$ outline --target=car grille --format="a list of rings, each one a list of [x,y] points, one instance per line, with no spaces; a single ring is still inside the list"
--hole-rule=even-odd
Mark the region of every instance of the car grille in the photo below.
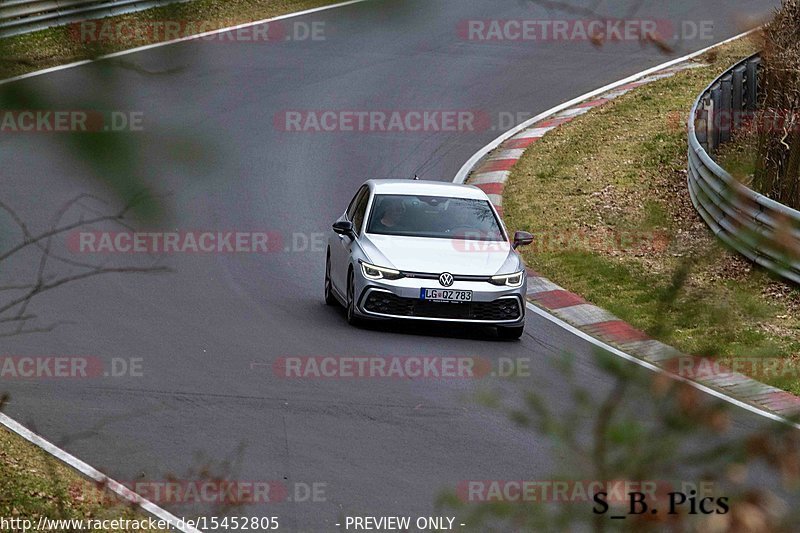
[[[504,298],[491,302],[447,303],[400,297],[393,294],[379,291],[372,291],[365,301],[364,308],[367,312],[383,315],[390,315],[399,317],[493,321],[512,321],[520,318],[520,307],[516,298]]]

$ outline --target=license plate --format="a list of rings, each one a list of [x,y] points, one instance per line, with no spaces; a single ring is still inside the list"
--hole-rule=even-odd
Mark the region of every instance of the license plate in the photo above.
[[[472,301],[472,291],[464,290],[438,289],[428,289],[422,288],[420,294],[420,299],[424,300],[444,302],[468,302]]]

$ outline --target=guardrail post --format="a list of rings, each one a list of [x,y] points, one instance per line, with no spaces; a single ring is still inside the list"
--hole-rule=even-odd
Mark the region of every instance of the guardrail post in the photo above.
[[[744,83],[746,67],[744,65],[740,65],[732,71],[732,90],[733,128],[738,129],[741,125],[744,108],[744,92],[745,88]]]
[[[695,123],[695,131],[698,141],[704,150],[708,151],[709,126],[710,128],[709,119],[710,98],[706,97],[702,100],[702,105],[698,106],[696,116],[694,117]]]
[[[760,56],[749,59],[746,65],[746,108],[748,112],[755,112],[757,108],[758,90],[758,72],[761,61]]]
[[[720,143],[719,121],[718,112],[720,108],[721,98],[721,88],[719,82],[710,89],[710,104],[708,114],[708,122],[709,126],[708,139],[709,148],[713,151],[716,150]]]
[[[719,102],[720,106],[717,111],[719,136],[718,142],[723,143],[731,140],[732,110],[732,76],[729,72],[721,78],[720,85],[720,98]]]

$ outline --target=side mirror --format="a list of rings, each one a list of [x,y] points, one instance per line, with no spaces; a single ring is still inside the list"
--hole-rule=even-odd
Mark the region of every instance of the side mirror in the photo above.
[[[516,249],[521,246],[530,245],[534,239],[533,235],[527,232],[523,231],[518,231],[514,233],[513,248]]]
[[[350,236],[351,238],[355,238],[356,236],[353,222],[348,220],[336,221],[332,226],[334,232],[340,235]]]

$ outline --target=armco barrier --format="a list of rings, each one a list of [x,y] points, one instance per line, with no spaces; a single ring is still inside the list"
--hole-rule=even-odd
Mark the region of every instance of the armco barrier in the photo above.
[[[694,206],[716,236],[750,260],[779,275],[796,283],[800,283],[800,263],[797,252],[800,248],[800,212],[770,199],[746,187],[736,180],[709,155],[721,144],[730,139],[731,131],[740,126],[744,116],[756,111],[758,102],[758,79],[761,60],[757,54],[738,63],[715,80],[701,94],[693,106],[688,121],[688,188]]]
[[[0,38],[39,30],[82,20],[118,15],[165,5],[187,0],[34,0],[0,0]]]

